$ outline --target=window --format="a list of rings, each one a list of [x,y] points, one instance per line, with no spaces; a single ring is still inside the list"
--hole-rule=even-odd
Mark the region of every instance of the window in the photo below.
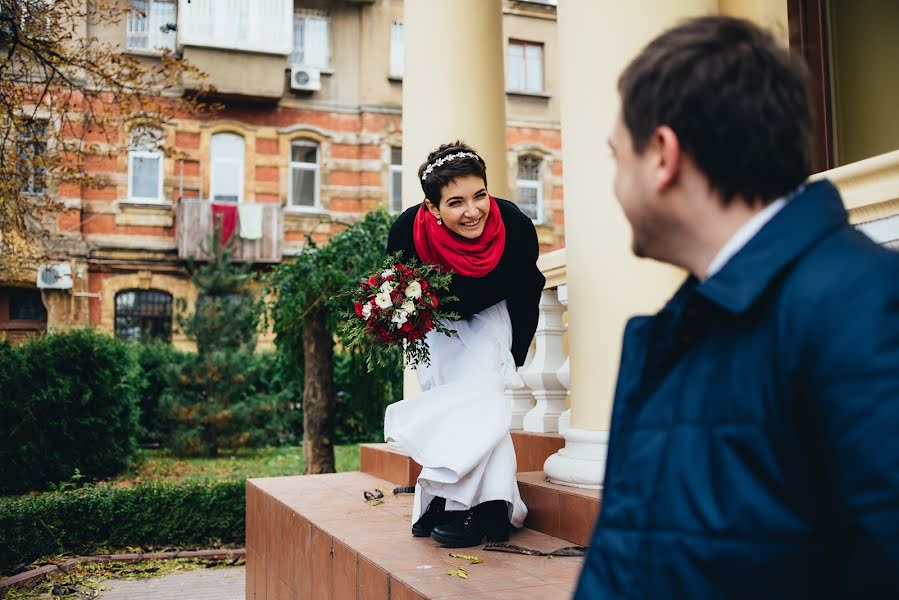
[[[23,194],[40,195],[46,191],[46,123],[39,121],[30,121],[25,124],[20,136],[18,147],[18,164],[21,174],[21,187]]]
[[[326,16],[309,12],[303,12],[294,14],[294,35],[293,50],[288,59],[289,64],[304,65],[324,69],[329,68],[330,62],[329,20]]]
[[[290,195],[289,202],[290,206],[315,208],[319,206],[319,146],[315,142],[305,141],[294,141],[291,146],[291,152],[289,164],[290,188]]]
[[[521,156],[518,160],[517,196],[519,209],[534,222],[541,222],[543,217],[543,204],[542,183],[540,173],[542,160],[537,157],[533,156]]]
[[[392,78],[402,78],[404,71],[404,35],[403,24],[400,22],[393,22],[391,27],[390,50],[390,59],[389,76]]]
[[[394,146],[391,150],[390,177],[390,211],[394,213],[398,213],[402,211],[402,149]]]
[[[128,170],[128,197],[133,200],[144,201],[158,201],[163,199],[163,152],[159,149],[162,135],[162,131],[143,128],[132,131],[129,153]]]
[[[507,89],[511,91],[537,93],[544,92],[543,69],[543,44],[511,40],[508,45],[507,68]]]
[[[117,293],[115,299],[115,334],[117,338],[130,340],[153,339],[171,340],[172,310],[172,296],[165,292],[154,290],[132,290]]]
[[[36,289],[22,288],[8,288],[9,310],[9,321],[47,321],[47,316],[46,309],[42,303],[40,291]]]
[[[131,9],[127,18],[127,48],[143,50],[175,49],[176,7],[174,0],[130,0]]]
[[[210,147],[210,163],[211,167],[210,182],[210,198],[216,202],[241,202],[243,198],[245,143],[243,137],[232,133],[221,133],[212,135]]]

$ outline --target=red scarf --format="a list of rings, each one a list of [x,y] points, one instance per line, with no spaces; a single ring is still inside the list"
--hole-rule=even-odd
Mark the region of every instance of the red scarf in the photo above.
[[[436,217],[422,204],[416,216],[413,226],[413,238],[416,251],[424,262],[441,266],[446,271],[451,271],[464,276],[477,278],[484,277],[496,267],[503,253],[505,246],[505,228],[497,201],[491,195],[490,200],[490,211],[486,219],[483,233],[477,239],[470,239],[457,235],[444,226],[438,224]]]

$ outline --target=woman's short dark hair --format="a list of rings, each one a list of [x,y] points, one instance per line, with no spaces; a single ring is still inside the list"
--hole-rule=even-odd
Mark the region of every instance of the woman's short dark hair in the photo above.
[[[749,203],[759,199],[767,203],[793,190],[807,178],[811,169],[812,132],[811,99],[806,69],[770,33],[747,21],[729,17],[714,16],[690,19],[655,38],[625,69],[618,81],[622,104],[622,118],[632,138],[635,150],[641,154],[658,126],[667,125],[676,133],[682,149],[690,156],[727,203],[739,196]]]
[[[457,178],[468,176],[476,176],[482,178],[486,187],[487,182],[486,165],[483,159],[469,146],[460,140],[440,146],[429,154],[427,160],[419,167],[418,174],[425,197],[431,201],[435,206],[439,205],[443,188]],[[434,164],[438,161],[452,154],[459,153],[470,154],[474,156],[456,157],[439,165]],[[434,165],[430,172],[422,179],[430,165]]]

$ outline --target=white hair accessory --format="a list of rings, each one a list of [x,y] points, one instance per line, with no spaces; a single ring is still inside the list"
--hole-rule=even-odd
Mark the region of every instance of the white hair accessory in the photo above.
[[[429,164],[426,168],[421,178],[422,181],[426,180],[427,176],[437,167],[441,166],[446,163],[457,158],[470,157],[477,159],[477,155],[471,152],[459,152],[454,154],[450,154],[438,159],[433,163]]]

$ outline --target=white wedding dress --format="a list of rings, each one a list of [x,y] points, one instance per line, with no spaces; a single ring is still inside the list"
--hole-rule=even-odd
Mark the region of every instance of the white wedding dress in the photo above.
[[[490,500],[503,500],[507,503],[511,524],[521,528],[528,510],[520,498],[516,477],[516,459],[510,434],[511,404],[503,391],[508,387],[519,387],[523,384],[516,372],[510,349],[512,336],[511,323],[504,301],[483,310],[469,319],[445,323],[457,332],[450,337],[433,331],[427,335],[431,366],[420,365],[417,370],[421,393],[388,406],[385,417],[385,440],[399,444],[423,468],[416,484],[412,519],[415,523],[434,497],[446,498],[446,511],[464,510]]]

